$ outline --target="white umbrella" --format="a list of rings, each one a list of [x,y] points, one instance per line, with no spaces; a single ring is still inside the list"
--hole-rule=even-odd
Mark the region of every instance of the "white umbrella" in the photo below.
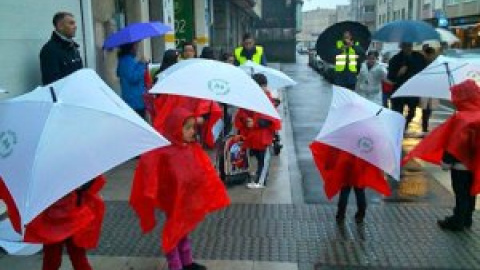
[[[247,74],[252,75],[256,73],[260,73],[264,74],[267,78],[268,86],[273,89],[278,89],[291,86],[296,85],[296,82],[286,74],[278,70],[258,64],[249,60],[244,64],[239,67],[244,70]]]
[[[315,140],[350,153],[362,159],[379,168],[399,181],[400,173],[400,168],[401,150],[405,120],[403,116],[398,113],[382,107],[370,101],[347,89],[333,85],[333,96],[331,105],[324,125]]]
[[[149,92],[156,94],[172,94],[217,101],[261,113],[280,120],[280,117],[273,105],[263,91],[253,79],[240,69],[232,65],[213,60],[199,59],[191,59],[189,60],[184,60],[163,71],[158,77],[158,81]]]
[[[433,62],[420,72],[403,84],[391,97],[413,96],[451,100],[450,90],[450,87],[454,84],[460,83],[468,79],[472,79],[480,83],[480,66],[466,62],[463,59],[447,57],[440,55]]]
[[[27,243],[23,242],[23,236],[17,233],[12,226],[12,223],[7,219],[3,219],[5,220],[0,221],[0,247],[4,249],[9,255],[13,255],[24,256],[32,255],[41,251],[43,246],[40,244],[35,244]]]
[[[44,87],[39,87],[31,92],[13,99],[0,102],[0,173],[19,211],[22,225],[26,225],[46,208],[65,195],[100,174],[129,159],[142,153],[169,144],[166,140],[124,103],[98,76],[93,70],[84,69],[74,73],[67,77]]]
[[[458,37],[451,32],[445,29],[441,28],[437,28],[434,30],[436,30],[440,37],[440,40],[447,43],[449,45],[451,45],[460,41]]]

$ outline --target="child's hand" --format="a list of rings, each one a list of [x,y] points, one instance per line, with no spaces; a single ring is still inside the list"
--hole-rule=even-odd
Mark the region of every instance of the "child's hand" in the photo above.
[[[203,125],[205,121],[206,120],[202,117],[197,117],[196,120],[196,124],[201,125]]]
[[[253,128],[254,124],[254,122],[252,118],[247,118],[246,121],[246,126],[249,128]]]

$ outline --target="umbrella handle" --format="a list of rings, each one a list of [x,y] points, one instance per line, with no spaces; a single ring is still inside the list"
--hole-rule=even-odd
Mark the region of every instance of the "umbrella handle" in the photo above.
[[[444,65],[445,65],[448,78],[449,85],[450,87],[454,85],[455,83],[453,78],[452,73],[449,67],[449,64],[448,63],[444,63]]]
[[[52,98],[53,102],[56,103],[57,101],[57,97],[53,87],[52,86],[48,89],[50,89],[50,91]]]

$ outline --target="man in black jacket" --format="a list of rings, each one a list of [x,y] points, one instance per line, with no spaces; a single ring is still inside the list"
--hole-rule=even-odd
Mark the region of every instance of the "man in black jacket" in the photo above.
[[[426,60],[421,53],[413,51],[412,44],[410,43],[401,43],[400,45],[401,51],[392,58],[389,62],[388,73],[387,78],[394,83],[393,91],[395,92],[400,87],[409,79],[425,68],[427,64]],[[403,114],[404,106],[407,105],[408,111],[406,121],[405,132],[408,128],[408,126],[415,116],[415,111],[419,101],[419,97],[399,97],[391,99],[392,105],[392,110],[396,111]]]
[[[42,77],[42,83],[46,85],[67,76],[84,67],[78,49],[79,45],[73,41],[77,27],[75,20],[72,14],[67,12],[57,12],[53,18],[53,24],[55,28],[50,39],[42,48],[40,54],[40,61]]]

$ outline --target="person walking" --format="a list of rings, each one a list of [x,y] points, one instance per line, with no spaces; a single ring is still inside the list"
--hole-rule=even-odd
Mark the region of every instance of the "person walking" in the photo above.
[[[151,232],[155,228],[156,222],[155,208],[165,213],[166,221],[163,226],[161,244],[166,257],[169,270],[203,270],[207,267],[194,262],[191,243],[189,236],[208,214],[228,206],[230,202],[226,189],[219,177],[207,154],[203,151],[202,147],[196,140],[195,132],[196,116],[188,110],[177,106],[169,114],[165,124],[165,130],[162,134],[170,141],[171,145],[153,150],[143,155],[136,170],[129,202],[139,219],[143,233]]]
[[[242,39],[242,46],[237,47],[234,51],[235,62],[234,63],[238,66],[243,64],[249,60],[255,63],[260,64],[266,66],[267,62],[265,54],[263,47],[255,44],[255,40],[251,34],[245,33]]]
[[[429,126],[429,120],[431,116],[432,112],[432,110],[436,109],[439,105],[439,101],[438,99],[430,98],[422,98],[424,97],[420,98],[420,106],[422,109],[422,131],[421,136],[425,136],[428,132]],[[427,63],[427,65],[431,63],[436,59],[437,55],[435,49],[429,46],[424,46],[423,49],[423,53]]]
[[[39,55],[40,59],[41,74],[43,86],[63,78],[82,68],[83,68],[83,63],[78,49],[79,45],[73,41],[77,28],[75,19],[72,13],[66,12],[59,12],[54,15],[53,20],[54,31],[53,32],[50,39],[42,48]]]
[[[441,125],[434,130],[419,143],[403,160],[401,164],[405,164],[410,160],[414,158],[419,158],[432,163],[441,165],[444,170],[450,170],[451,174],[451,183],[455,197],[455,206],[451,215],[437,221],[438,226],[442,229],[453,231],[460,231],[471,228],[473,221],[473,213],[475,209],[476,201],[476,195],[480,193],[480,173],[478,165],[478,158],[480,151],[480,146],[478,134],[480,134],[480,87],[472,80],[467,80],[451,87],[452,103],[458,111],[449,118]]]
[[[335,57],[335,66],[333,80],[334,84],[347,88],[351,90],[355,90],[356,79],[358,72],[359,60],[364,54],[364,50],[360,45],[358,41],[355,41],[352,35],[349,31],[345,31],[343,35],[343,39],[336,42],[337,53]]]
[[[386,79],[387,73],[386,69],[380,65],[377,61],[378,57],[378,52],[374,51],[370,51],[367,55],[367,60],[363,63],[361,65],[360,71],[357,79],[356,90],[358,94],[375,103],[382,106],[382,82]]]
[[[400,44],[401,51],[393,57],[389,62],[388,74],[387,76],[388,80],[394,83],[393,88],[393,93],[403,85],[408,80],[426,67],[427,63],[424,57],[421,53],[413,51],[413,47],[412,43],[404,43],[406,42]],[[419,97],[397,97],[391,99],[392,106],[392,110],[396,111],[403,115],[405,104],[408,108],[408,111],[406,119],[405,132],[407,131],[409,125],[415,116],[415,111],[419,101]]]
[[[122,98],[137,114],[143,118],[145,118],[145,105],[143,95],[146,91],[144,77],[148,67],[147,61],[143,59],[137,60],[136,57],[138,45],[140,43],[129,43],[121,46],[118,55],[117,75],[120,80]]]

